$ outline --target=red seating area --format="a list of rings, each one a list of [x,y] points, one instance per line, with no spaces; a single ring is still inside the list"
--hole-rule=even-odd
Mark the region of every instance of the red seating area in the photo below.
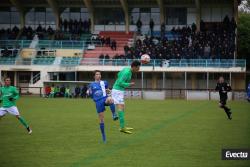
[[[109,37],[112,39],[110,40],[115,40],[117,44],[117,49],[115,50],[111,50],[111,48],[109,46],[97,47],[93,50],[86,50],[84,54],[84,58],[99,58],[99,57],[101,54],[106,55],[108,54],[110,58],[111,58],[117,54],[119,55],[123,54],[124,56],[124,46],[128,44],[129,39],[133,38],[133,32],[129,32],[127,35],[125,32],[117,32],[107,31],[103,31],[99,33],[100,36]]]

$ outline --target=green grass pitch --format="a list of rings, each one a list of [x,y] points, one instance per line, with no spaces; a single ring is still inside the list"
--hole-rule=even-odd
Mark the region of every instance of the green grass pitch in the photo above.
[[[91,100],[81,99],[46,99],[40,98],[22,97],[18,102],[18,106],[21,113],[30,124],[34,133],[30,136],[14,117],[9,115],[0,120],[0,167],[119,167],[219,167],[250,167],[250,161],[225,161],[221,160],[221,148],[250,148],[250,103],[243,101],[232,101],[227,104],[232,108],[233,116],[233,120],[229,122],[223,110],[219,109],[216,101],[197,101],[175,100],[156,101],[146,100],[126,100],[126,114],[125,116],[127,125],[135,128],[132,135],[121,134],[118,130],[119,124],[111,119],[111,113],[108,107],[105,114],[105,128],[107,136],[107,144],[102,144],[98,122],[94,104]]]

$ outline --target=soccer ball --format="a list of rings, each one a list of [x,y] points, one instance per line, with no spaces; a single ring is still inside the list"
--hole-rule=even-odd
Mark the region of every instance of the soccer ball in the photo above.
[[[144,64],[148,64],[150,61],[150,56],[147,54],[143,54],[141,57],[141,63]]]

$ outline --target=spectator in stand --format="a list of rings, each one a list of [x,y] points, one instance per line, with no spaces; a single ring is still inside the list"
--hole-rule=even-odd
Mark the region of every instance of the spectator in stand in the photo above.
[[[51,90],[49,96],[49,98],[54,98],[55,96],[55,88],[53,84],[52,83]]]
[[[129,49],[128,45],[126,45],[125,44],[124,49],[125,56],[127,56]]]
[[[61,17],[59,19],[59,30],[62,31],[63,29],[63,21]]]
[[[60,97],[64,97],[65,95],[65,89],[66,89],[64,85],[62,85],[60,89]]]
[[[195,33],[197,29],[196,25],[197,24],[193,23],[191,28],[193,33]]]
[[[87,22],[87,32],[90,33],[91,25],[91,19],[89,18]]]
[[[99,59],[104,59],[104,55],[102,53],[99,57]]]
[[[73,28],[73,33],[76,34],[80,33],[78,31],[78,24],[79,24],[77,20],[75,19],[73,23],[73,27],[72,30]]]
[[[84,85],[81,90],[81,97],[83,98],[87,98],[87,93],[86,95],[87,89],[88,89],[86,85]]]
[[[74,20],[70,19],[68,27],[69,28],[69,32],[72,33],[73,33],[73,21]]]
[[[83,33],[84,31],[84,23],[80,17],[79,26],[79,33]]]
[[[54,33],[54,31],[51,27],[50,25],[47,30],[47,31],[49,35],[53,35]]]
[[[205,32],[206,31],[205,26],[205,22],[202,20],[201,19],[200,26],[200,30],[201,32]]]
[[[64,97],[66,98],[70,98],[71,96],[70,89],[68,85],[65,89],[65,92]]]
[[[60,97],[60,90],[59,86],[56,86],[54,90],[55,94],[54,97]]]
[[[137,26],[137,30],[138,34],[141,34],[141,31],[142,23],[140,19],[140,17],[137,21],[136,26]]]
[[[211,48],[210,47],[207,43],[204,49],[204,57],[205,59],[209,59],[210,57]]]
[[[41,25],[40,23],[36,30],[37,33],[41,33],[43,30]]]
[[[45,97],[48,98],[51,92],[51,87],[48,85],[46,85],[45,88]]]
[[[111,47],[112,50],[116,50],[117,46],[116,48],[116,41],[114,40],[112,40]]]
[[[77,85],[75,88],[75,95],[74,93],[75,98],[78,98],[80,96],[80,92],[81,90],[79,86]]]
[[[106,37],[105,42],[106,46],[111,46],[111,41],[110,37]]]
[[[84,20],[83,25],[83,30],[85,33],[88,32],[88,21],[86,20]]]
[[[162,39],[165,38],[165,25],[164,21],[161,25],[161,37]]]
[[[151,36],[153,36],[154,24],[154,23],[153,19],[150,19],[150,23],[149,24],[150,28]]]
[[[107,53],[104,58],[108,60],[109,59],[110,59],[109,55]]]
[[[70,88],[70,94],[72,98],[75,97],[75,89],[74,88]]]
[[[64,20],[63,25],[64,28],[63,31],[66,32],[68,31],[68,22],[65,18]]]
[[[104,36],[101,36],[100,41],[101,41],[101,45],[104,46],[105,42],[105,40]]]

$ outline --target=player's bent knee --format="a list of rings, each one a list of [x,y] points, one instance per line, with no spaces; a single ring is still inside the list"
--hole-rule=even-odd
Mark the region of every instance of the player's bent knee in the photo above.
[[[108,104],[109,105],[114,103],[114,100],[110,97],[109,96],[106,100],[106,104]]]

